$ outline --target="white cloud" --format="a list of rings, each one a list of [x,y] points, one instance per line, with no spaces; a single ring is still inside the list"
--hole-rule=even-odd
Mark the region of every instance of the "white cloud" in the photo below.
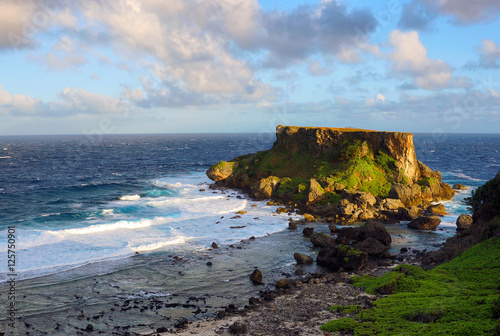
[[[394,30],[389,35],[388,41],[393,49],[389,56],[393,64],[394,70],[402,74],[408,75],[413,78],[413,84],[424,89],[433,89],[442,88],[448,86],[452,77],[452,71],[451,67],[441,60],[432,60],[427,57],[427,50],[420,41],[418,33],[414,31],[405,33],[399,30]]]
[[[498,61],[500,58],[500,45],[496,45],[494,41],[487,39],[483,39],[481,45],[478,49],[480,56],[480,66],[487,68],[496,68],[500,67]]]
[[[22,94],[11,94],[4,90],[2,86],[0,86],[0,114],[11,115],[13,114],[18,115],[33,115],[40,112],[42,109],[43,104],[40,99],[35,99],[26,95]]]
[[[62,116],[82,114],[118,114],[128,111],[128,106],[124,101],[105,95],[94,93],[78,88],[66,88],[61,92],[57,94],[57,99],[49,102],[43,102],[40,98],[35,98],[22,94],[12,94],[6,91],[0,85],[0,114],[19,117],[22,116],[39,116],[43,117],[52,116]]]

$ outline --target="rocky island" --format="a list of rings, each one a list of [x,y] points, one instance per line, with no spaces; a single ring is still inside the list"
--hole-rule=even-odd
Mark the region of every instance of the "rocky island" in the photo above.
[[[425,213],[431,215],[437,210],[431,206],[431,202],[451,199],[455,193],[449,185],[441,181],[441,172],[432,170],[417,159],[411,133],[377,131],[347,128],[305,127],[285,126],[278,125],[276,131],[276,141],[271,149],[237,157],[229,161],[221,161],[210,168],[206,175],[218,185],[240,189],[257,199],[270,199],[287,206],[283,211],[293,208],[301,212],[326,218],[331,222],[347,223],[359,220],[375,219],[380,221],[411,220],[410,227],[417,229],[434,229],[440,222],[439,218],[432,216],[421,217]]]

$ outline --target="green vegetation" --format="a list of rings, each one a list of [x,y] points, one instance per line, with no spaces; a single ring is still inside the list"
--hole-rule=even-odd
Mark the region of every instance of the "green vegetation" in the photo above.
[[[325,198],[324,200],[319,203],[321,204],[336,204],[340,202],[342,198],[342,196],[341,195],[334,192],[328,192],[324,194]]]
[[[330,332],[339,331],[348,331],[356,335],[500,335],[500,325],[498,321],[500,314],[500,238],[487,240],[471,248],[451,261],[429,271],[425,271],[418,267],[409,265],[402,265],[378,278],[367,276],[351,278],[355,286],[364,287],[367,293],[392,294],[375,301],[372,309],[362,310],[356,314],[355,319],[345,318],[332,321],[322,326],[321,330]],[[337,311],[343,308],[335,307]]]
[[[277,195],[281,194],[290,195],[296,193],[306,193],[309,187],[309,179],[314,178],[321,182],[323,188],[333,190],[335,184],[341,184],[348,188],[369,192],[376,196],[386,197],[394,182],[401,182],[397,179],[407,180],[405,174],[396,169],[395,159],[386,153],[379,151],[375,152],[367,142],[352,138],[348,138],[328,151],[317,153],[312,153],[305,148],[282,148],[278,145],[270,150],[237,158],[239,164],[235,173],[241,176],[245,174],[249,177],[260,179],[271,175],[280,177],[280,183],[277,190]],[[337,203],[339,199],[335,193],[329,193],[326,198],[330,203]]]
[[[500,171],[496,176],[496,177],[488,181],[483,185],[473,191],[471,197],[465,199],[465,203],[469,206],[471,211],[474,215],[474,217],[480,217],[484,220],[490,220],[495,217],[500,216]]]
[[[320,327],[321,330],[327,332],[349,331],[352,332],[359,324],[357,321],[352,318],[341,318],[336,320],[328,322]]]
[[[335,305],[329,308],[330,313],[331,312],[335,312],[349,314],[357,312],[362,308],[358,305],[349,305],[345,306],[339,305]]]

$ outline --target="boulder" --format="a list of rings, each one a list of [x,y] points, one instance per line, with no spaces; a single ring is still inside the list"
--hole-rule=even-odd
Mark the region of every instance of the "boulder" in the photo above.
[[[454,184],[452,188],[456,190],[465,190],[468,188],[465,185],[461,184]]]
[[[370,255],[381,255],[387,251],[389,247],[383,244],[378,240],[374,238],[370,237],[354,245],[354,248],[358,250],[362,251]]]
[[[274,176],[269,176],[271,177],[264,178],[262,179],[254,185],[252,189],[253,193],[253,196],[257,199],[266,199],[272,197],[273,193],[276,189],[278,185],[279,181],[279,178]]]
[[[364,209],[369,206],[373,206],[376,202],[376,199],[371,193],[367,192],[358,192],[353,195],[353,202],[359,207]]]
[[[345,270],[360,270],[364,266],[368,259],[368,255],[364,252],[351,248],[345,245],[341,245],[323,249],[319,252],[316,261],[318,265],[323,266],[334,271],[338,271],[341,267]]]
[[[281,278],[283,279],[278,280],[276,284],[275,285],[276,288],[289,288],[291,287],[286,278]]]
[[[461,214],[457,219],[456,223],[457,227],[457,230],[461,231],[470,228],[473,223],[473,218],[469,215],[465,214]]]
[[[345,216],[350,216],[357,210],[357,206],[355,204],[351,203],[346,199],[342,199],[339,204],[339,211],[340,215]]]
[[[364,225],[360,227],[360,240],[371,238],[375,239],[384,245],[390,245],[392,241],[390,234],[388,233],[384,224],[380,222],[373,220],[369,220]]]
[[[419,205],[421,202],[421,187],[417,184],[413,184],[410,186],[399,183],[394,184],[389,192],[389,197],[393,199],[399,199],[403,203],[405,207],[407,207],[415,205]]]
[[[310,180],[310,184],[308,196],[308,201],[309,203],[313,203],[322,200],[325,192],[324,190],[318,182],[313,178],[311,179]]]
[[[304,214],[304,219],[307,221],[311,221],[309,222],[315,221],[315,219],[313,215],[309,214],[305,213],[307,214]]]
[[[429,214],[442,216],[447,214],[446,210],[443,204],[439,203],[439,204],[430,205],[426,210]]]
[[[409,228],[417,230],[435,230],[438,225],[440,224],[441,220],[439,217],[435,216],[421,216],[416,219],[411,221],[408,225]]]
[[[309,238],[313,235],[314,231],[314,228],[310,227],[307,227],[303,229],[303,235],[308,238]]]
[[[250,280],[255,284],[262,284],[263,275],[262,274],[258,269],[255,269],[250,276]]]
[[[337,245],[336,240],[331,237],[321,233],[314,233],[310,238],[311,243],[315,246],[319,246],[325,248]]]
[[[381,204],[382,208],[386,210],[398,210],[399,208],[403,208],[405,207],[403,203],[402,203],[400,199],[386,198]]]
[[[214,165],[211,168],[210,167],[206,173],[207,177],[214,181],[219,181],[227,179],[228,177],[232,175],[234,171],[238,168],[238,163],[236,162],[232,162],[220,161],[220,162]]]
[[[413,220],[417,218],[423,214],[423,212],[421,208],[414,206],[412,206],[412,207],[400,209],[402,217],[406,220]]]
[[[298,264],[309,264],[313,263],[313,258],[307,255],[306,255],[299,253],[295,253],[293,256],[297,263]]]
[[[338,232],[336,240],[337,243],[340,244],[350,245],[362,240],[361,236],[361,232],[359,227],[346,227],[348,228],[343,228]]]
[[[374,217],[374,212],[370,210],[364,209],[358,217],[358,219],[362,220],[366,220],[370,219]]]
[[[289,224],[289,229],[292,230],[297,230],[298,226],[297,228],[297,222],[293,221],[290,221]]]

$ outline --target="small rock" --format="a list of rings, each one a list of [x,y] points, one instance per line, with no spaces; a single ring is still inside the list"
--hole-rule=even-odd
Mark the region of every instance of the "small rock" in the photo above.
[[[309,264],[313,263],[313,258],[307,255],[305,255],[300,253],[296,253],[293,255],[295,260],[296,260],[297,264]]]
[[[250,280],[255,284],[262,284],[262,280],[263,276],[261,272],[257,269],[255,269],[250,276]]]
[[[204,192],[206,190],[204,189],[199,189],[200,192]]]
[[[303,229],[303,235],[308,238],[311,237],[314,232],[314,228],[310,227],[307,227]]]
[[[257,205],[256,204],[252,204],[251,207],[257,207]]]
[[[329,228],[332,233],[337,231],[337,228],[335,224],[333,223],[329,223],[328,228],[329,226]]]
[[[458,190],[465,190],[468,188],[465,185],[461,184],[454,184],[453,187],[453,189]]]
[[[178,320],[177,321],[174,325],[175,328],[182,329],[186,328],[187,324],[189,323],[187,319],[186,318],[182,318]]]
[[[306,214],[308,213],[304,214],[304,219],[307,221],[315,221],[314,215],[313,217],[311,214]]]
[[[400,252],[403,253],[407,253],[408,252],[408,248],[404,247],[400,249]]]
[[[274,205],[274,202],[273,201],[269,201],[265,204],[268,206],[270,206]]]
[[[206,264],[207,266],[211,266],[214,264],[211,262],[207,262]]]
[[[211,248],[217,249],[218,247],[217,243],[213,242],[211,246],[213,247]]]
[[[289,223],[289,229],[292,230],[297,230],[297,223],[293,221],[292,221],[290,222]]]
[[[290,288],[290,284],[288,283],[287,279],[283,278],[284,279],[281,279],[277,282],[275,286],[277,287],[275,288]]]
[[[470,215],[462,214],[457,218],[456,224],[457,226],[457,230],[462,231],[460,230],[465,230],[469,228],[470,228],[473,223],[473,219]]]
[[[161,328],[157,328],[156,332],[160,333],[164,332],[168,332],[168,329],[165,327],[159,327]]]
[[[93,331],[94,329],[93,325],[92,324],[88,324],[85,329],[87,331]]]
[[[232,334],[245,334],[247,331],[247,325],[241,322],[237,321],[236,320],[229,328],[229,332]]]
[[[244,210],[236,212],[237,215],[245,214],[248,212],[246,211],[242,211]]]

